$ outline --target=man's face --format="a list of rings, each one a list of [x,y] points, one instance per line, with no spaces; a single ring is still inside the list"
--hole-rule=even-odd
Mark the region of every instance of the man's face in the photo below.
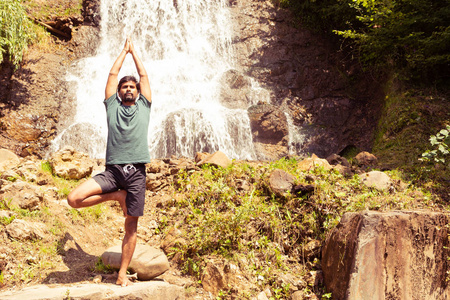
[[[137,86],[136,88],[136,83],[132,81],[128,81],[123,83],[118,92],[120,97],[124,103],[134,103],[137,97],[138,93]]]

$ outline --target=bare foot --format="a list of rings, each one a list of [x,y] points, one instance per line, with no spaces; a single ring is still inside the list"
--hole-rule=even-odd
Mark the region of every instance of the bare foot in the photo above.
[[[116,282],[117,285],[121,285],[121,287],[124,287],[129,286],[133,284],[128,278],[125,274],[124,276],[119,275]]]

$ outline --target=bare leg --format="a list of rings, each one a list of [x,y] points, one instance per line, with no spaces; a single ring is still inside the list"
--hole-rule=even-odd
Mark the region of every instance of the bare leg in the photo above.
[[[122,245],[122,250],[121,263],[116,284],[120,285],[123,287],[133,284],[127,277],[127,269],[130,263],[135,249],[137,238],[137,226],[139,217],[127,216],[125,220],[125,234]]]
[[[118,201],[122,209],[125,217],[127,215],[126,202],[126,190],[119,190],[114,192],[102,194],[102,190],[99,184],[95,180],[91,178],[74,189],[68,196],[67,200],[69,205],[75,208],[89,207],[103,202],[113,200]]]

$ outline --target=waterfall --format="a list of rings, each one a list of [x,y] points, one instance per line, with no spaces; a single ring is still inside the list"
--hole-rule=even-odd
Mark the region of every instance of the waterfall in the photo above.
[[[54,141],[54,151],[68,144],[94,157],[100,158],[104,157],[106,140],[106,115],[103,101],[106,82],[110,68],[123,47],[126,37],[130,36],[135,48],[149,75],[153,101],[150,119],[149,138],[149,150],[152,158],[161,158],[173,155],[191,157],[197,152],[213,152],[220,150],[231,158],[244,159],[255,159],[248,116],[246,109],[228,109],[220,104],[220,78],[227,71],[233,68],[235,64],[231,44],[231,20],[226,0],[103,0],[101,4],[101,34],[96,55],[77,62],[67,80],[72,81],[77,84],[77,107],[74,123],[61,133]],[[138,77],[131,55],[127,55],[119,76],[132,75]]]

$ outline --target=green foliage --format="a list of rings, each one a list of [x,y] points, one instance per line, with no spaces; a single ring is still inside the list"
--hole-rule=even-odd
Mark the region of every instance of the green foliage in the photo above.
[[[41,170],[50,174],[52,174],[53,170],[53,169],[49,161],[43,161],[45,160],[41,161]]]
[[[16,216],[12,215],[9,217],[0,217],[0,224],[1,224],[5,226],[10,224],[15,218],[15,217]]]
[[[412,75],[411,79],[422,80],[432,78],[437,80],[448,79],[448,65],[450,61],[450,54],[448,50],[450,46],[450,27],[448,23],[448,16],[450,12],[450,1],[418,0],[386,0],[382,1],[368,0],[356,0],[349,5],[354,9],[357,19],[364,25],[359,28],[349,28],[345,30],[334,31],[342,36],[354,39],[360,48],[362,61],[375,65],[385,67],[392,64],[397,70],[404,70],[403,76],[407,79]]]
[[[445,129],[440,130],[437,134],[430,137],[430,142],[433,147],[433,150],[428,150],[423,153],[421,160],[429,162],[429,161],[433,161],[438,163],[445,164],[445,158],[450,152],[450,125],[447,125]]]
[[[4,196],[1,200],[0,198],[0,210],[10,210],[10,205],[12,201],[13,200],[5,197]]]
[[[177,258],[183,272],[200,279],[209,258],[219,257],[237,264],[243,260],[249,263],[242,267],[255,278],[260,278],[259,286],[270,286],[274,299],[289,299],[289,286],[277,281],[275,274],[288,272],[296,267],[297,275],[307,268],[288,261],[286,256],[295,257],[301,262],[314,264],[314,257],[306,257],[302,249],[313,239],[321,240],[325,238],[326,234],[338,224],[342,215],[348,211],[406,209],[420,206],[424,202],[411,200],[409,187],[402,193],[389,193],[366,187],[357,174],[348,179],[336,171],[317,168],[306,172],[299,170],[297,159],[282,159],[264,164],[246,162],[234,163],[232,167],[225,169],[206,167],[198,171],[180,170],[173,185],[178,194],[182,192],[185,197],[175,197],[166,203],[164,209],[173,213],[160,229],[162,234],[169,233],[174,226],[182,232],[184,242],[176,242],[167,255]],[[288,194],[284,197],[275,197],[268,186],[269,176],[274,169],[281,169],[293,175],[295,179],[295,184],[314,184],[316,190],[308,195]],[[247,181],[247,189],[240,189],[243,180]],[[217,299],[228,298],[225,290]],[[395,179],[400,176],[398,171],[390,175]],[[174,225],[169,223],[182,219]],[[175,211],[169,207],[177,207]]]
[[[282,0],[281,4],[294,10],[301,22],[312,28],[319,28],[327,32],[333,32],[354,42],[352,48],[358,53],[361,60],[364,64],[384,69],[392,69],[400,75],[401,79],[412,80],[422,83],[440,83],[445,84],[449,79],[448,66],[450,62],[450,26],[447,19],[450,14],[450,1],[418,0],[327,0],[323,1],[305,0]]]
[[[35,37],[34,33],[31,29],[32,23],[27,17],[26,12],[22,5],[20,0],[2,0],[0,3],[0,63],[6,60],[10,60],[17,69],[22,59],[23,53],[27,46]]]
[[[95,265],[94,271],[103,273],[108,274],[114,273],[115,269],[109,265],[105,265],[101,257],[98,257],[97,261]]]
[[[104,202],[100,204],[89,207],[83,208],[78,209],[70,208],[67,215],[71,217],[74,222],[78,222],[82,221],[87,222],[101,222],[111,216],[111,212],[109,208]]]

